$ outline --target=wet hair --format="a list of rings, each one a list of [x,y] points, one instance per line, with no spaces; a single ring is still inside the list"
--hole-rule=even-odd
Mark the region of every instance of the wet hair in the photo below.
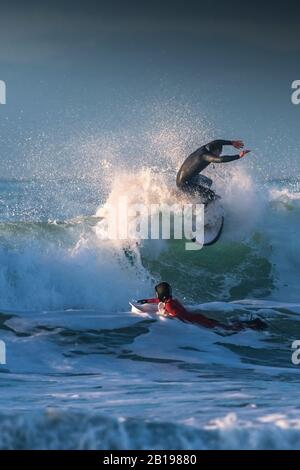
[[[213,153],[220,152],[218,153],[222,153],[222,147],[223,149],[222,145],[216,142],[214,144],[214,142],[212,143],[207,145],[208,150]]]
[[[155,286],[155,290],[157,294],[158,299],[163,302],[168,299],[172,297],[172,289],[170,285],[166,282],[162,282]]]

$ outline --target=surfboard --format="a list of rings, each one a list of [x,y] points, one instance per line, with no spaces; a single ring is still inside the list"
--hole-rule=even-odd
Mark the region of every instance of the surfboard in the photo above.
[[[220,238],[221,237],[224,225],[224,216],[221,216],[217,223],[213,226],[209,225],[205,226],[204,231],[204,246],[210,246],[216,243]]]
[[[134,301],[130,301],[129,304],[131,307],[131,312],[136,314],[148,316],[152,316],[157,314],[158,312],[158,304],[151,304],[147,303],[143,304],[140,304]]]
[[[197,234],[193,241],[200,244],[204,246],[210,246],[216,243],[221,237],[224,226],[224,210],[220,202],[219,198],[214,201],[210,202],[205,206],[204,213],[204,241],[201,233],[198,239]]]

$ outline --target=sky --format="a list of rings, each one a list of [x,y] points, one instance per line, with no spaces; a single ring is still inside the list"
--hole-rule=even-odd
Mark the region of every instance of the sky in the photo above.
[[[269,162],[265,168],[275,166],[270,163],[272,154],[277,162],[284,157],[284,172],[293,174],[298,164],[298,143],[300,108],[291,104],[291,82],[300,78],[299,62],[300,44],[299,17],[300,3],[284,3],[221,1],[155,1],[141,2],[113,1],[83,2],[0,2],[0,79],[7,83],[7,104],[0,106],[0,127],[2,162],[2,178],[21,178],[44,176],[41,168],[47,168],[46,174],[64,174],[72,168],[65,163],[71,161],[78,166],[93,142],[93,154],[100,158],[103,148],[122,140],[122,154],[129,159],[141,151],[141,141],[147,147],[145,135],[163,129],[185,134],[183,148],[186,153],[208,136],[214,138],[244,138],[262,159]],[[99,151],[95,152],[97,141],[101,143]],[[123,146],[127,139],[129,149]]]

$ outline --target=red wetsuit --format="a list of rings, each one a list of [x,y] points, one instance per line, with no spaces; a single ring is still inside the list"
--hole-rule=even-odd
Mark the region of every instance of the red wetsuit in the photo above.
[[[176,299],[171,298],[163,302],[165,307],[165,311],[172,317],[176,317],[185,322],[189,322],[191,323],[198,324],[207,328],[211,328],[220,327],[232,330],[237,328],[232,328],[227,325],[221,323],[216,320],[210,319],[206,317],[200,313],[194,313],[188,312],[182,304]],[[157,297],[152,299],[145,299],[146,303],[160,303],[160,301]]]
[[[247,328],[258,330],[265,330],[268,326],[265,322],[258,318],[253,320],[240,322],[241,321],[237,321],[229,325],[220,322],[216,320],[207,318],[207,317],[200,313],[192,313],[186,310],[185,307],[176,299],[170,298],[163,302],[165,310],[168,315],[172,317],[176,317],[182,321],[200,325],[204,327],[212,329],[212,328],[219,327],[234,332],[238,332]],[[145,303],[153,303],[158,304],[161,302],[157,297],[152,299],[144,299],[140,302]]]

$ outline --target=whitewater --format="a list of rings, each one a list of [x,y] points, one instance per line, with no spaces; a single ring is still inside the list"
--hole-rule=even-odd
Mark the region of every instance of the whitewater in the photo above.
[[[162,241],[102,240],[99,236],[100,213],[105,205],[114,203],[120,195],[127,195],[131,203],[174,203],[174,172],[161,172],[158,158],[153,164],[142,162],[139,168],[124,168],[114,175],[111,162],[102,161],[102,179],[61,178],[47,181],[40,179],[1,181],[0,220],[0,338],[6,345],[7,363],[0,365],[0,449],[160,449],[300,449],[300,402],[299,398],[300,368],[292,363],[292,342],[300,338],[299,254],[300,204],[299,182],[293,178],[255,178],[247,162],[209,170],[207,174],[214,177],[215,188],[222,197],[227,219],[222,239],[214,246],[195,252],[186,252],[179,240]],[[244,331],[231,336],[164,318],[140,317],[130,312],[129,300],[153,295],[153,286],[160,280],[171,282],[175,294],[191,309],[222,321],[245,320],[258,316],[268,322],[269,330],[264,332]],[[180,155],[177,147],[173,154]]]

